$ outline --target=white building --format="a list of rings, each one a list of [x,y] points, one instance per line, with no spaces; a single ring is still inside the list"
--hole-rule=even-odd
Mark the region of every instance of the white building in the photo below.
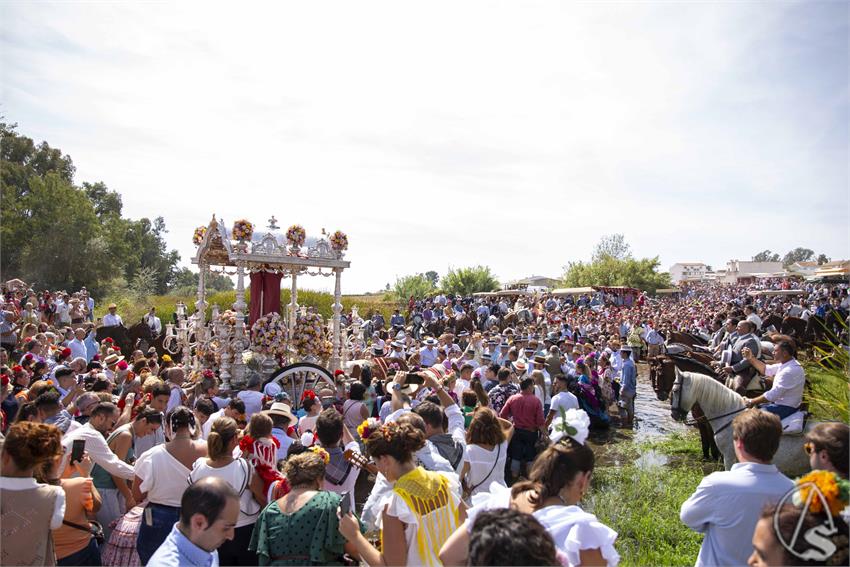
[[[801,262],[796,262],[788,267],[788,271],[795,275],[806,277],[814,276],[819,267],[816,261],[803,261]]]
[[[730,260],[727,264],[727,270],[722,282],[734,284],[742,280],[754,279],[757,277],[781,277],[786,274],[782,262],[761,262]]]
[[[706,264],[699,262],[682,262],[674,264],[669,271],[671,280],[675,285],[683,281],[702,281],[707,279],[708,267]]]

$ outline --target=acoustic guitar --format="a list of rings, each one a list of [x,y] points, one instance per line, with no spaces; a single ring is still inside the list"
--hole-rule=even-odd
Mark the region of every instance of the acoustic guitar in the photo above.
[[[344,457],[346,461],[359,468],[365,470],[371,474],[376,475],[378,474],[378,470],[375,464],[366,458],[364,455],[357,451],[348,449],[344,453]]]

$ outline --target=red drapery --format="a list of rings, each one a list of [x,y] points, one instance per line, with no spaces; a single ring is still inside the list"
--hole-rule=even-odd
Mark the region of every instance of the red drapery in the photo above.
[[[249,325],[253,325],[256,320],[264,315],[273,312],[280,313],[280,287],[282,274],[260,271],[251,273],[249,320]]]

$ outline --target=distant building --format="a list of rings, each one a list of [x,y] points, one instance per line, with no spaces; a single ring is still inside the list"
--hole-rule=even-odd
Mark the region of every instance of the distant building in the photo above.
[[[561,281],[557,279],[541,276],[531,276],[529,277],[509,282],[508,282],[503,286],[505,290],[512,289],[525,289],[529,291],[546,291],[558,287],[561,283]]]
[[[726,272],[722,282],[731,284],[752,282],[754,279],[766,277],[784,277],[788,273],[784,270],[782,262],[761,262],[730,260],[727,264]]]
[[[828,262],[817,267],[813,275],[813,278],[825,280],[847,281],[850,276],[850,260],[840,260],[838,261]]]
[[[804,261],[800,262],[796,262],[788,267],[788,271],[792,274],[804,277],[814,276],[818,266],[817,262],[811,261]]]
[[[685,281],[701,281],[706,280],[709,272],[707,264],[699,262],[683,262],[672,265],[669,271],[671,281],[675,284]]]

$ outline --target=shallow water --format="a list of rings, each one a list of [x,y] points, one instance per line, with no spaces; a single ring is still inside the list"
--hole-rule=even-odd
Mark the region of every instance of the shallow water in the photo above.
[[[667,435],[675,432],[684,433],[688,430],[687,426],[672,419],[669,399],[663,402],[658,400],[649,382],[648,365],[640,363],[638,367],[637,393],[635,403],[635,425],[633,429],[625,429],[618,427],[616,417],[611,418],[614,424],[606,430],[592,431],[587,442],[594,450],[599,464],[618,466],[632,462],[641,466],[660,466],[668,464],[669,460],[665,455],[652,451],[636,453],[633,444],[621,445],[623,441],[642,441]]]

